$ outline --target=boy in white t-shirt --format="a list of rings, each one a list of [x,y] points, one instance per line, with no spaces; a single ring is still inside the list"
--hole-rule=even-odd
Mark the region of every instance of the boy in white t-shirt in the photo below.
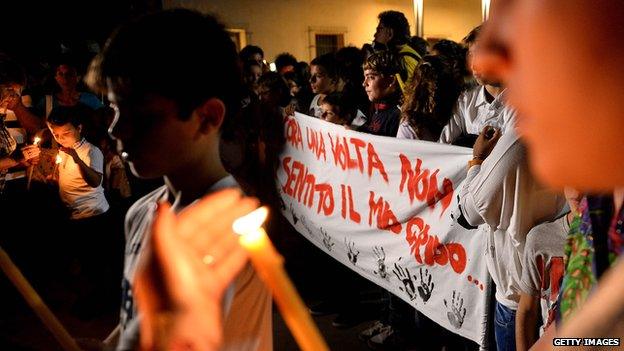
[[[69,211],[68,229],[58,236],[59,246],[66,250],[62,256],[71,271],[70,282],[77,282],[78,298],[74,307],[79,316],[88,318],[97,316],[105,308],[114,306],[115,297],[115,259],[112,255],[116,252],[121,256],[121,250],[114,245],[120,241],[115,238],[107,213],[109,206],[102,186],[104,159],[102,152],[95,146],[87,141],[81,136],[82,126],[80,109],[75,107],[60,106],[53,109],[48,117],[47,125],[59,146],[57,160],[59,193],[61,199]]]
[[[220,154],[221,133],[227,134],[234,126],[240,107],[242,87],[237,53],[233,43],[221,24],[213,17],[189,10],[175,9],[147,15],[127,24],[119,29],[92,63],[88,79],[90,86],[108,95],[116,114],[109,130],[117,144],[117,148],[135,176],[146,178],[164,177],[165,185],[138,200],[128,211],[125,223],[126,244],[122,286],[122,300],[119,325],[105,342],[120,351],[144,349],[176,350],[175,346],[215,344],[204,349],[266,351],[272,350],[271,294],[251,265],[241,263],[242,271],[223,278],[220,273],[207,277],[192,274],[187,268],[203,271],[219,266],[231,268],[230,254],[240,248],[238,242],[226,228],[231,228],[231,222],[216,226],[217,218],[208,225],[196,223],[196,219],[213,215],[215,211],[193,218],[183,217],[195,208],[198,200],[207,194],[238,186],[235,180],[225,169]],[[159,256],[159,245],[154,245],[153,225],[158,218],[157,204],[164,201],[172,203],[165,212],[200,232],[202,240],[193,241],[183,258],[193,257],[195,251],[202,254],[188,266],[175,264],[160,265],[160,258],[172,259],[172,252]],[[159,276],[164,279],[185,276],[185,283],[198,288],[198,294],[188,294],[191,289],[179,281],[163,288]],[[146,274],[140,263],[155,262],[155,274]],[[228,250],[218,251],[220,241],[234,240]],[[146,279],[153,283],[149,288],[137,283]],[[176,242],[190,238],[185,234],[176,235]],[[182,269],[181,274],[160,274],[172,270]],[[226,217],[238,211],[233,208],[219,217]],[[213,241],[205,239],[216,233],[223,234]],[[165,315],[169,328],[159,326]],[[155,339],[165,339],[164,344],[157,348]],[[174,292],[178,289],[183,290],[184,299]],[[172,49],[163,53],[163,45]],[[175,250],[175,244],[166,247]],[[221,201],[220,208],[228,205]]]
[[[95,146],[84,139],[81,135],[82,127],[78,109],[63,106],[53,109],[48,119],[47,124],[55,139],[60,144],[59,153],[57,157],[59,190],[61,199],[71,211],[70,218],[74,220],[96,216],[105,213],[109,207],[105,197],[102,185],[104,158],[102,152]]]

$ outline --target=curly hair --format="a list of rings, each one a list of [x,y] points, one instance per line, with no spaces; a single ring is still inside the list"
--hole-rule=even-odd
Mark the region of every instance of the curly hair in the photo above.
[[[454,77],[450,63],[444,57],[427,55],[415,71],[413,77],[405,91],[405,100],[401,108],[402,114],[401,118],[402,122],[407,121],[421,140],[424,135],[432,135],[436,140],[450,118],[455,104],[462,90]]]
[[[401,66],[398,55],[388,50],[378,51],[367,57],[363,65],[363,70],[372,70],[377,72],[385,76],[392,76],[400,72]]]
[[[470,77],[470,73],[467,68],[466,56],[468,51],[466,47],[453,41],[444,39],[439,41],[432,46],[432,51],[437,52],[437,55],[442,56],[445,61],[449,64],[453,71],[455,78],[460,84],[464,84],[465,78]]]

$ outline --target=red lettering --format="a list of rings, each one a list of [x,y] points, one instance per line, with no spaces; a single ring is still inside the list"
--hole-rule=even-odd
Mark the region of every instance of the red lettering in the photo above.
[[[308,148],[315,156],[317,160],[320,160],[320,157],[323,156],[323,158],[326,162],[326,157],[324,141],[322,133],[316,131],[307,127],[306,128],[307,144]]]
[[[404,155],[400,153],[399,157],[401,162],[401,181],[399,187],[401,194],[407,188],[410,204],[416,199],[422,202],[426,201],[429,208],[433,210],[437,202],[441,203],[442,210],[440,216],[441,217],[451,204],[454,192],[452,181],[445,177],[442,183],[442,192],[438,188],[438,169],[432,172],[428,169],[422,169],[422,159],[416,159],[416,166],[412,170],[412,165],[408,158]]]
[[[371,190],[369,198],[369,226],[372,226],[373,216],[376,214],[377,228],[384,230],[388,230],[393,232],[398,235],[402,229],[402,225],[397,219],[390,207],[389,203],[384,200],[381,195],[377,201],[375,201],[375,194]]]
[[[358,168],[361,173],[363,172],[363,160],[362,155],[360,149],[365,147],[367,143],[360,139],[355,138],[351,138],[350,141],[355,147],[355,149],[357,157],[358,164],[357,165]]]
[[[330,184],[317,184],[314,189],[319,192],[319,202],[318,206],[317,213],[320,213],[322,209],[324,215],[329,216],[333,213],[334,207],[334,203],[333,190]]]
[[[282,160],[282,164],[285,172],[287,176],[286,184],[282,186],[282,190],[287,194],[291,196],[293,196],[294,189],[292,189],[292,185],[294,181],[296,178],[293,174],[290,169],[289,164],[292,159],[291,157],[286,157]]]
[[[353,195],[351,186],[348,186],[349,206],[349,217],[352,221],[356,223],[360,223],[361,221],[361,215],[356,211],[354,206]]]
[[[461,244],[455,243],[448,243],[446,244],[440,243],[437,235],[429,235],[430,226],[424,222],[424,220],[418,217],[414,217],[408,221],[406,232],[406,240],[410,246],[410,250],[417,262],[432,266],[436,264],[442,266],[449,264],[454,271],[459,274],[464,271],[466,264],[466,253],[464,248]],[[421,255],[421,249],[424,245],[424,261]]]
[[[347,209],[349,213],[349,219],[356,223],[361,223],[361,216],[354,207],[353,194],[351,186],[341,185],[342,201],[341,215],[343,219],[346,219],[347,213]],[[346,201],[348,196],[348,202]]]
[[[388,183],[388,177],[383,164],[375,150],[373,145],[369,142],[367,150],[368,152],[368,173],[369,179],[372,175],[373,168],[377,169],[383,178],[386,183]]]
[[[406,239],[410,247],[411,252],[415,258],[418,263],[423,263],[422,258],[420,254],[420,247],[426,244],[429,239],[428,233],[431,226],[425,224],[423,220],[418,217],[416,217],[409,220],[407,226],[407,232]],[[418,228],[418,232],[416,234],[413,229],[414,224]]]
[[[291,157],[285,157],[282,161],[283,168],[287,176],[286,184],[281,187],[284,193],[294,198],[299,202],[310,208],[314,205],[314,198],[315,192],[319,192],[319,199],[317,213],[322,213],[327,216],[332,215],[335,207],[333,194],[333,190],[330,184],[316,184],[316,177],[309,171],[305,165],[298,161],[294,161],[290,167]]]
[[[303,149],[303,142],[301,129],[297,121],[293,117],[287,121],[286,128],[286,139],[292,146],[296,148]]]
[[[347,166],[346,155],[344,148],[337,135],[334,143],[334,140],[328,132],[328,137],[330,141],[335,166],[340,166],[341,170],[345,170]]]

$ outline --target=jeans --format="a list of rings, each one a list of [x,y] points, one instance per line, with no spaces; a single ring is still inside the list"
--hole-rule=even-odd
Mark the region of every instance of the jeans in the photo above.
[[[501,304],[497,300],[495,310],[495,337],[497,349],[499,351],[516,351],[515,334],[515,319],[516,311],[509,308]]]

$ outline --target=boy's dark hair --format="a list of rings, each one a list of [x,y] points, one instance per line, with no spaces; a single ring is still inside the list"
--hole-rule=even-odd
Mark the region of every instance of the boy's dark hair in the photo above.
[[[263,58],[264,56],[264,52],[260,47],[252,45],[248,45],[241,49],[241,50],[239,54],[241,61],[246,62],[246,61],[251,59],[252,56],[256,54],[260,54]]]
[[[106,92],[108,79],[130,90],[133,97],[153,93],[170,99],[176,102],[180,118],[189,118],[194,109],[210,98],[218,98],[225,104],[226,114],[222,128],[239,111],[242,92],[242,74],[234,44],[222,25],[214,17],[185,9],[174,9],[143,16],[117,29],[107,42],[101,53],[92,61],[87,79],[89,86],[99,92]]]
[[[433,46],[433,50],[437,51],[438,55],[442,57],[450,66],[458,83],[463,84],[466,77],[470,75],[469,70],[468,72],[466,61],[467,49],[462,45],[453,41],[444,39],[439,41]]]
[[[364,70],[372,70],[377,72],[385,76],[393,76],[401,71],[401,64],[399,60],[397,55],[392,52],[388,50],[386,50],[373,53],[373,54],[366,58],[363,67]]]
[[[393,36],[390,43],[389,42],[390,46],[394,46],[406,44],[409,40],[410,36],[410,28],[409,23],[407,19],[403,13],[398,11],[384,11],[379,14],[378,18],[381,24],[385,27],[391,28],[393,31]]]
[[[287,106],[291,100],[290,91],[288,84],[283,76],[276,72],[267,72],[261,76],[258,82],[258,85],[267,87],[270,91],[278,93],[279,99],[279,105],[283,107]]]
[[[428,50],[429,44],[425,39],[419,36],[412,36],[410,39],[408,44],[422,57],[426,55]]]
[[[463,43],[467,46],[471,45],[475,43],[480,33],[482,26],[483,25],[479,25],[471,30],[462,40]]]
[[[284,53],[280,53],[275,59],[275,63],[277,71],[280,72],[282,68],[289,66],[293,66],[295,68],[298,63],[297,59],[291,54],[286,52]]]
[[[355,82],[360,85],[363,79],[362,65],[365,59],[364,54],[359,48],[352,46],[348,46],[342,48],[336,52],[336,59],[338,66],[339,76],[346,82]]]
[[[438,54],[451,58],[457,58],[466,55],[466,51],[465,47],[460,44],[448,39],[444,39],[437,42],[433,45],[432,50],[436,50]]]
[[[9,84],[16,84],[25,85],[26,81],[26,76],[25,72],[23,68],[18,62],[14,60],[6,54],[0,53],[0,85]]]
[[[82,124],[82,114],[84,111],[84,109],[80,108],[80,104],[75,106],[58,106],[53,108],[47,118],[47,122],[54,126],[62,126],[67,124],[71,124],[77,128]]]
[[[335,92],[325,96],[321,102],[338,108],[339,113],[337,114],[342,118],[346,118],[345,123],[350,124],[357,115],[357,107],[355,101],[350,94],[346,93]]]
[[[329,53],[318,56],[311,61],[310,65],[314,65],[322,67],[324,72],[329,77],[333,79],[337,79],[339,77],[339,73],[338,62],[334,53]]]

